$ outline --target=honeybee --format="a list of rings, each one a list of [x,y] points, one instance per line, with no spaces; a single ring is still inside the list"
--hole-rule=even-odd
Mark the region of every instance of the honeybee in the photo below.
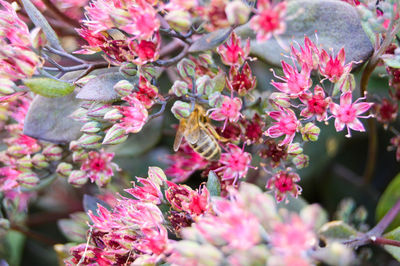
[[[175,138],[174,145],[173,147],[175,152],[179,150],[183,137],[184,137],[192,149],[205,159],[212,161],[218,161],[220,157],[221,153],[221,148],[219,145],[217,140],[225,141],[226,140],[218,135],[218,134],[209,122],[209,118],[206,116],[205,111],[200,105],[195,105],[195,108],[187,119],[181,119]]]

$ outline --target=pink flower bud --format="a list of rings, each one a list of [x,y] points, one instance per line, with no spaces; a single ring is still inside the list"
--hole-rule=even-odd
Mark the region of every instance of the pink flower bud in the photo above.
[[[300,129],[301,134],[304,141],[317,141],[320,133],[320,128],[313,123],[311,122],[310,122]]]
[[[164,183],[163,182],[167,180],[166,176],[162,169],[158,167],[149,167],[148,173],[148,177],[151,181],[160,186]]]
[[[47,40],[45,34],[44,34],[42,29],[38,27],[35,27],[30,33],[30,37],[32,41],[32,47],[36,49],[37,50],[39,50],[47,44]]]
[[[176,101],[173,105],[171,109],[171,111],[178,120],[189,117],[189,116],[191,112],[191,105],[188,103],[180,101]]]
[[[61,162],[57,167],[56,169],[56,173],[63,177],[69,177],[72,172],[73,166],[71,164],[63,162]]]
[[[81,147],[88,149],[96,149],[101,147],[101,145],[100,141],[102,138],[102,136],[94,134],[83,134],[78,140],[79,143]]]
[[[72,151],[81,150],[82,148],[79,143],[78,141],[74,140],[70,142],[69,145],[69,150]]]
[[[105,136],[102,144],[107,145],[113,145],[117,144],[122,143],[128,138],[128,134],[127,136],[126,131],[117,124],[115,124],[108,130]]]
[[[251,11],[249,7],[241,0],[234,0],[236,1],[229,2],[225,8],[225,12],[230,25],[241,25],[247,22]]]
[[[91,121],[86,123],[81,127],[80,131],[86,133],[96,133],[100,131],[101,129],[101,123],[100,123],[96,121]]]
[[[131,94],[134,88],[134,85],[127,80],[121,80],[115,84],[113,88],[117,92],[119,96],[123,97],[128,95]]]
[[[344,73],[335,84],[332,94],[332,96],[334,96],[338,94],[340,92],[344,93],[347,92],[352,92],[356,88],[356,84],[355,79],[353,74],[348,73]]]
[[[46,158],[47,160],[52,161],[56,161],[61,160],[62,156],[62,151],[63,151],[61,147],[60,147],[56,145],[52,144],[47,146],[43,149],[42,153]]]
[[[295,165],[297,169],[300,169],[308,166],[309,161],[309,157],[307,155],[301,154],[293,158],[292,161]]]
[[[35,173],[31,172],[24,172],[20,174],[19,174],[17,178],[18,183],[22,186],[28,189],[35,187],[39,181],[39,179]]]
[[[196,72],[196,64],[192,61],[188,59],[185,58],[179,62],[177,66],[179,73],[180,74],[182,78],[190,78],[195,76]]]
[[[179,97],[180,97],[187,94],[188,92],[188,84],[186,82],[178,80],[176,80],[173,85],[171,89],[174,94]]]
[[[91,120],[87,117],[88,110],[84,108],[77,108],[73,113],[69,115],[70,118],[79,122],[85,123]]]
[[[15,92],[14,88],[13,87],[15,86],[14,82],[10,79],[6,77],[2,77],[0,74],[0,95],[9,95]]]
[[[178,32],[185,32],[189,30],[192,24],[190,13],[186,11],[182,10],[174,10],[170,12],[164,17],[171,27],[173,29]]]
[[[109,111],[104,115],[104,119],[111,122],[115,122],[121,119],[122,117],[123,119],[123,116],[119,110],[117,109],[113,109]]]
[[[80,170],[76,170],[72,171],[68,178],[68,182],[72,185],[76,187],[80,187],[87,183],[88,179],[88,178],[85,172]]]
[[[290,97],[285,93],[281,93],[275,92],[270,95],[269,100],[271,104],[275,105],[275,107],[279,107],[288,108],[291,106],[290,99]]]
[[[34,167],[38,169],[40,169],[47,168],[49,165],[45,156],[41,153],[36,153],[32,158],[32,162]]]

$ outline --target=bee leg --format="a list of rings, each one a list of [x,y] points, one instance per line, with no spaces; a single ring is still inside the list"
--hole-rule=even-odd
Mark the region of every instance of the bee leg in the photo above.
[[[209,124],[205,124],[205,126],[209,131],[218,141],[225,142],[229,141],[229,139],[227,139],[219,135],[213,127]]]

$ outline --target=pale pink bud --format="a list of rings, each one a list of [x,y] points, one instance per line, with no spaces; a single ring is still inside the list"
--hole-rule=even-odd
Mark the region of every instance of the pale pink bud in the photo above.
[[[26,171],[31,169],[32,165],[32,161],[30,155],[27,155],[17,160],[18,170],[22,171]]]
[[[80,131],[86,133],[96,133],[100,131],[102,124],[96,121],[91,121],[86,123],[81,127]]]
[[[73,166],[70,164],[69,163],[61,162],[57,167],[56,169],[56,173],[63,177],[69,177],[72,172]]]
[[[9,78],[0,76],[0,95],[8,95],[14,93],[15,91],[13,87],[15,86],[14,82],[10,79]]]
[[[178,120],[189,117],[189,116],[191,112],[191,105],[188,103],[180,101],[176,101],[173,105],[171,109],[171,111]]]
[[[126,134],[126,131],[117,124],[115,124],[108,130],[104,138],[103,143],[105,145],[113,145],[117,144],[122,143],[128,138],[128,134]]]
[[[186,82],[178,80],[176,80],[173,85],[171,89],[174,94],[179,97],[180,97],[187,94],[188,92],[188,84]]]
[[[78,141],[74,140],[70,142],[69,145],[69,150],[72,151],[81,150],[82,148],[79,143]]]
[[[88,116],[95,118],[103,118],[105,114],[109,111],[113,109],[113,108],[110,104],[98,103],[93,103],[87,113]]]
[[[87,117],[88,110],[84,108],[77,108],[73,113],[69,115],[70,118],[77,121],[85,123],[91,120]]]
[[[171,27],[173,29],[178,32],[185,32],[190,29],[190,28],[192,24],[190,13],[186,11],[182,10],[174,10],[170,12],[164,17]]]
[[[34,167],[38,169],[40,169],[47,168],[49,165],[45,156],[41,153],[36,153],[32,158],[32,162]]]
[[[56,161],[61,160],[62,156],[62,151],[63,151],[61,147],[60,147],[56,145],[52,144],[47,146],[43,149],[42,154],[48,159],[46,160],[52,161]]]
[[[310,122],[300,129],[301,134],[304,141],[317,141],[320,133],[320,128],[313,123],[311,122]]]
[[[24,172],[20,174],[19,174],[17,178],[18,183],[22,186],[28,189],[35,187],[38,183],[39,181],[39,179],[35,173],[31,172]]]
[[[86,172],[79,170],[75,170],[73,171],[72,171],[68,178],[68,182],[72,185],[76,187],[80,187],[84,185],[88,180],[88,176],[87,178]]]
[[[79,143],[81,147],[88,149],[96,149],[101,147],[101,145],[100,141],[102,138],[102,136],[94,134],[83,134],[78,140]]]
[[[127,80],[121,80],[115,84],[113,88],[117,92],[119,96],[123,97],[128,95],[131,94],[134,88],[134,85]]]
[[[160,187],[163,183],[163,182],[167,180],[166,176],[162,169],[158,167],[149,167],[148,174],[148,178],[153,182],[159,185]]]
[[[278,106],[285,108],[289,108],[291,105],[290,101],[290,97],[285,93],[284,93],[275,92],[271,94],[269,98],[270,103],[274,105],[275,107]]]
[[[75,82],[75,86],[76,85],[80,87],[83,87],[85,85],[91,80],[95,78],[97,78],[97,76],[95,75],[90,75],[86,76],[82,78]]]
[[[236,0],[231,2],[230,2],[226,5],[225,10],[228,22],[232,25],[241,25],[247,22],[251,11],[249,7],[241,0]]]

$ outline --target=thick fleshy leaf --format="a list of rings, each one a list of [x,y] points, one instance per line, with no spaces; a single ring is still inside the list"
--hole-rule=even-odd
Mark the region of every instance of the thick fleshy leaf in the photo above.
[[[0,239],[0,258],[5,259],[0,261],[0,265],[20,265],[23,257],[24,252],[24,246],[26,241],[26,237],[21,233],[13,230],[9,230],[6,234],[2,232],[2,236]]]
[[[62,51],[64,50],[61,45],[59,40],[55,32],[49,24],[46,19],[30,0],[22,0],[23,5],[26,11],[26,12],[31,20],[35,25],[36,26],[41,28],[51,46],[56,49]]]
[[[86,222],[89,218],[86,213],[82,212],[78,212],[80,213],[75,213],[71,215],[71,219],[62,219],[58,221],[58,226],[65,237],[70,241],[80,243],[86,241],[86,235],[88,228],[87,224]]]
[[[393,246],[389,245],[385,245],[384,247],[386,251],[388,251],[394,258],[400,262],[400,247]],[[384,235],[384,239],[385,238],[393,240],[400,241],[400,227],[397,227],[397,228],[390,232]]]
[[[50,98],[62,97],[68,95],[74,91],[75,85],[70,83],[49,78],[43,77],[33,78],[23,80],[24,85],[28,87],[31,91],[39,95]]]
[[[125,76],[118,72],[118,69],[113,69],[108,72],[100,74],[96,77],[87,82],[81,89],[77,95],[77,99],[86,100],[90,100],[102,102],[111,102],[119,99],[121,97],[117,93],[113,88],[116,83],[121,80],[127,80],[134,84],[137,83],[138,80],[136,76],[133,76],[129,79]]]
[[[385,215],[394,205],[400,198],[400,174],[398,174],[389,184],[380,198],[376,209],[376,221],[378,221],[382,219]],[[400,215],[397,215],[397,216],[393,221],[389,227],[388,226],[387,230],[392,230],[397,227],[400,226]]]
[[[78,138],[81,134],[80,129],[83,124],[72,119],[68,116],[72,113],[80,106],[80,102],[75,97],[76,93],[74,92],[66,96],[57,98],[49,98],[38,95],[36,96],[31,104],[25,119],[24,128],[24,134],[34,138],[55,143],[65,143]]]
[[[396,54],[392,55],[393,54],[386,54],[381,57],[383,60],[386,66],[393,68],[400,68],[400,54]]]
[[[231,28],[224,28],[226,29],[221,29],[214,32],[212,32],[198,39],[190,46],[189,51],[189,52],[193,53],[206,51],[211,50],[217,47],[223,43],[225,42],[225,41],[229,36],[231,32]]]
[[[276,66],[280,66],[280,60],[289,60],[281,54],[288,54],[288,49],[293,41],[304,44],[304,35],[308,36],[315,42],[315,31],[318,36],[318,43],[325,49],[333,48],[334,53],[338,53],[341,48],[345,48],[347,62],[354,61],[367,60],[373,51],[372,45],[363,29],[356,9],[352,6],[342,1],[332,0],[294,0],[288,1],[287,10],[287,17],[292,18],[286,21],[287,25],[286,32],[278,36],[279,40],[273,38],[264,42],[257,42],[255,39],[255,34],[247,24],[236,29],[236,32],[244,39],[250,36],[251,40],[251,53],[271,64]]]
[[[214,172],[215,171],[210,171],[208,175],[207,186],[207,188],[210,194],[210,196],[220,196],[221,190],[221,186],[218,178]]]
[[[319,232],[319,235],[324,237],[327,240],[346,240],[351,238],[352,237],[357,235],[357,231],[354,228],[342,221],[332,221],[327,223],[322,226]]]

